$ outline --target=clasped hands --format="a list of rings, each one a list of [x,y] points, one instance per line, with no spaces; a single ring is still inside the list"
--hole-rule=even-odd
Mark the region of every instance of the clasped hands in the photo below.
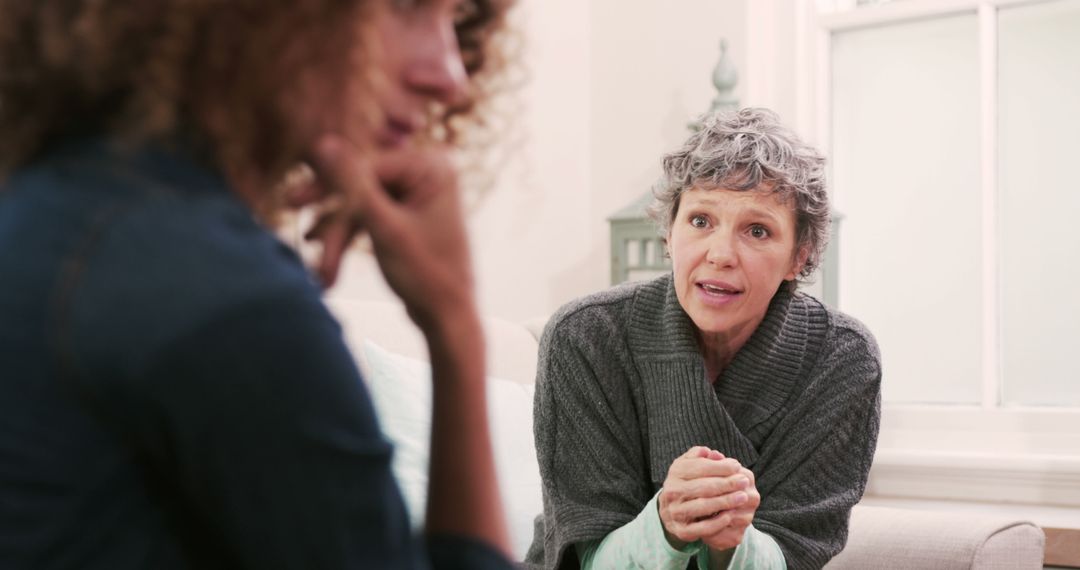
[[[666,537],[673,547],[678,548],[699,540],[713,550],[722,551],[734,548],[742,542],[746,529],[750,526],[761,499],[755,485],[754,473],[732,458],[725,458],[720,452],[697,445],[672,462],[658,499],[658,510]]]

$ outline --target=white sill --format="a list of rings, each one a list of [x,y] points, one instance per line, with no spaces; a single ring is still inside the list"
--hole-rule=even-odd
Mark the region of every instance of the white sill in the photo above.
[[[1042,505],[1012,504],[983,502],[932,500],[876,496],[869,494],[859,503],[863,505],[930,511],[951,512],[970,514],[981,514],[989,516],[1006,516],[1022,520],[1027,520],[1043,527],[1080,529],[1080,508],[1055,507]]]
[[[867,490],[868,496],[917,501],[923,500],[967,501],[996,504],[1019,504],[1052,507],[1080,508],[1080,409],[990,409],[956,406],[886,405],[883,410],[881,432]]]
[[[1073,456],[1022,454],[894,450],[878,448],[872,468],[867,490],[868,495],[916,499],[932,499],[982,501],[1080,508],[1080,458]]]

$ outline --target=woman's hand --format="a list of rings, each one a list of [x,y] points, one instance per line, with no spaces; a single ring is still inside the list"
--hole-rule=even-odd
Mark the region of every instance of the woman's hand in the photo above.
[[[427,338],[433,379],[431,446],[426,519],[426,532],[475,537],[509,553],[490,439],[485,391],[483,332],[473,299],[473,280],[455,170],[446,150],[406,148],[366,157],[341,138],[329,134],[317,143],[311,160],[322,199],[315,201],[327,206],[309,236],[324,242],[319,271],[325,283],[332,283],[345,248],[359,232],[368,231],[383,276]]]
[[[419,149],[408,147],[367,157],[362,155],[347,141],[335,135],[326,135],[317,143],[311,157],[323,211],[307,238],[322,240],[324,250],[317,270],[325,285],[333,284],[345,249],[359,233],[366,231],[371,237],[375,255],[388,284],[404,302],[412,318],[427,334],[451,322],[464,311],[474,311],[473,280],[455,170],[446,151],[438,148]]]
[[[741,491],[747,495],[747,500],[740,506],[730,511],[731,521],[729,525],[713,535],[702,536],[702,542],[715,551],[721,551],[734,548],[742,542],[746,530],[751,524],[757,509],[760,504],[761,497],[756,488],[754,475],[752,471],[744,467],[740,467],[739,473],[749,482]]]
[[[724,550],[738,545],[760,502],[760,497],[754,485],[753,474],[736,460],[704,447],[694,447],[672,463],[658,500],[659,515],[667,538],[673,547],[680,548],[699,539],[715,550]]]

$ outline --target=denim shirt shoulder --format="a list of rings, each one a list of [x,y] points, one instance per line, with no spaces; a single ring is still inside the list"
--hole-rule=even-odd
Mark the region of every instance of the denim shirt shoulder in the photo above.
[[[0,234],[25,235],[22,266],[37,266],[56,348],[73,360],[93,369],[99,361],[129,369],[116,372],[133,374],[166,345],[236,307],[287,295],[303,295],[318,301],[319,291],[293,251],[260,223],[219,174],[197,162],[182,147],[159,144],[128,148],[98,138],[64,143],[9,178],[0,192]]]

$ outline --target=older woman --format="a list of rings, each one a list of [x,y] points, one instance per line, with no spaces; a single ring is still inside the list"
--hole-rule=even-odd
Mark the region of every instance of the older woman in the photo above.
[[[509,568],[486,420],[482,340],[450,147],[483,94],[498,54],[491,40],[508,8],[503,0],[240,0],[197,2],[186,0],[0,0],[0,320],[0,568],[181,569]],[[414,540],[390,468],[391,446],[379,430],[370,399],[316,283],[293,252],[267,228],[287,202],[319,204],[324,215],[315,232],[325,246],[318,272],[324,286],[333,282],[343,249],[360,228],[370,233],[380,268],[428,340],[434,373],[434,414],[426,540]],[[283,196],[284,175],[305,162],[313,176]]]
[[[648,282],[625,285],[569,303],[551,320],[543,335],[537,381],[535,433],[544,487],[544,525],[529,560],[544,567],[643,568],[819,568],[844,547],[850,510],[863,494],[878,432],[880,367],[875,340],[859,322],[796,290],[796,279],[809,275],[817,265],[827,237],[828,209],[823,157],[782,126],[769,110],[749,109],[708,117],[679,150],[667,156],[652,211],[665,236],[673,268],[672,273]]]

